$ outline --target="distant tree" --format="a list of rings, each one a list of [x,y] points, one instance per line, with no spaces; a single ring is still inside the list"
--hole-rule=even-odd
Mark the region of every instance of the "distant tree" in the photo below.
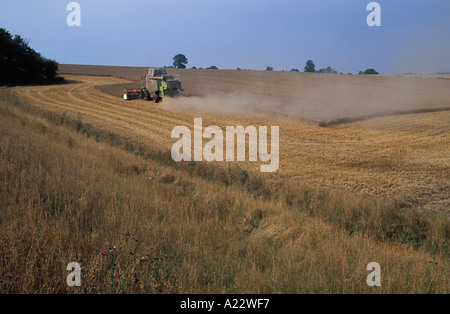
[[[331,67],[329,65],[327,68],[323,68],[317,71],[317,73],[322,73],[333,74],[337,74],[338,72]]]
[[[267,66],[266,69],[266,71],[273,71],[273,67],[269,66]]]
[[[294,72],[300,72],[299,69],[292,69],[289,71]]]
[[[330,66],[329,65],[326,69],[326,73],[332,74],[336,74],[339,73],[335,70]]]
[[[372,68],[365,70],[364,74],[367,75],[378,75],[379,73],[375,70]]]
[[[186,68],[186,64],[188,63],[188,60],[184,54],[177,54],[177,55],[173,57],[173,65],[175,68],[179,68],[184,69]]]
[[[197,69],[194,65],[191,69]]]
[[[358,75],[363,75],[365,73],[363,71],[359,71]]]
[[[237,70],[243,70],[239,67],[237,67]]]
[[[213,65],[207,68],[205,69],[217,69],[219,68],[215,66]]]
[[[0,85],[36,84],[43,83],[53,83],[65,81],[63,78],[57,78],[58,62],[43,57],[28,45],[28,42],[18,35],[12,36],[5,28],[0,28]]]
[[[311,60],[307,60],[306,64],[304,68],[304,72],[308,72],[313,73],[315,72],[315,65],[313,61]]]

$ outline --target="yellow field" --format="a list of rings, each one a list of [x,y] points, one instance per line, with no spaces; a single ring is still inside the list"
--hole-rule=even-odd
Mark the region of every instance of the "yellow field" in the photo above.
[[[112,77],[65,75],[75,83],[63,86],[31,87],[22,88],[20,94],[34,105],[76,117],[80,115],[81,119],[100,128],[122,134],[146,144],[169,150],[175,141],[170,138],[171,130],[178,125],[185,125],[192,128],[194,117],[203,117],[203,126],[216,125],[224,129],[225,126],[250,125],[280,126],[280,167],[275,176],[294,178],[326,188],[342,188],[351,193],[369,193],[370,195],[421,201],[448,199],[450,187],[450,139],[450,111],[443,111],[415,114],[387,116],[351,123],[322,127],[306,120],[280,114],[275,118],[268,118],[266,109],[257,115],[247,108],[239,109],[239,98],[233,98],[234,107],[229,109],[230,100],[214,97],[169,99],[160,105],[137,101],[126,102],[120,98],[121,88],[117,88],[117,96],[99,92],[94,86],[109,84],[126,85],[130,82]],[[433,84],[427,91],[430,103],[422,109],[439,108],[449,104],[450,96],[444,97],[450,90],[450,81],[440,80],[406,78],[422,82],[438,84],[439,92],[433,93],[437,88]],[[183,83],[186,93],[195,93],[191,74]],[[246,169],[259,169],[259,164],[246,163]],[[374,79],[369,78],[370,82],[364,82],[367,90]],[[406,104],[402,102],[396,109],[404,108]],[[242,74],[250,71],[230,71]],[[249,103],[249,99],[243,99],[243,104]],[[226,73],[225,78],[234,79]],[[210,114],[217,111],[223,114]],[[257,106],[256,100],[252,105]]]
[[[143,68],[82,67],[66,66],[64,76],[69,84],[50,86],[30,86],[0,90],[0,293],[359,293],[449,293],[449,254],[450,128],[449,81],[441,78],[365,77],[306,75],[302,73],[257,73],[253,71],[181,71],[185,93],[196,96],[167,99],[160,105],[138,100],[125,102],[120,96],[123,85],[133,86]],[[175,140],[169,137],[174,126],[185,125],[192,129],[194,117],[203,117],[203,126],[280,126],[280,167],[276,173],[259,173],[260,162],[208,163],[174,163],[168,153]],[[337,93],[350,87],[355,88],[348,95],[362,99],[382,90],[386,107],[356,109],[359,102],[346,103]],[[82,289],[67,287],[65,265],[81,259],[86,275]],[[368,287],[366,265],[375,261],[381,265],[381,287]],[[411,94],[393,107],[387,89],[407,95],[406,86],[412,87]],[[326,100],[331,97],[344,109],[328,113]],[[153,279],[146,285],[146,273],[140,265],[154,265]],[[135,247],[128,247],[129,233],[139,236]],[[277,83],[288,76],[295,77],[297,82]],[[107,261],[117,253],[116,267]],[[417,112],[397,115],[391,113],[404,110]],[[276,83],[278,92],[266,91]],[[262,76],[258,84],[248,81]],[[292,99],[303,99],[297,107]],[[151,261],[141,262],[146,255]]]

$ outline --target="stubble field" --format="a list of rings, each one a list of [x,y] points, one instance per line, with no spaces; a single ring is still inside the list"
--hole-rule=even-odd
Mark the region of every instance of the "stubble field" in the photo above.
[[[111,277],[107,259],[112,254],[107,247],[128,241],[130,232],[139,236],[139,250],[150,251],[158,238],[177,244],[184,257],[176,259],[166,249],[159,251],[171,264],[160,269],[148,288],[141,281],[131,284],[128,292],[152,292],[236,293],[449,293],[449,218],[450,164],[450,80],[446,77],[420,77],[327,75],[277,72],[210,70],[168,70],[181,75],[185,95],[156,104],[139,100],[125,102],[121,97],[123,87],[138,86],[137,80],[147,72],[144,68],[61,65],[60,71],[69,84],[50,86],[28,86],[2,90],[0,162],[2,211],[0,217],[0,277],[4,279],[0,292],[25,292],[64,293],[81,292],[65,285],[65,265],[82,257],[89,270],[87,277],[101,289],[83,288],[82,292],[124,292],[125,281]],[[174,163],[167,154],[175,140],[169,137],[174,126],[185,125],[192,129],[195,116],[203,118],[203,126],[280,126],[280,168],[273,174],[259,174],[260,162],[208,163]],[[366,264],[379,262],[382,270],[382,287],[369,287],[366,283]],[[131,278],[132,269],[124,261],[114,270],[124,278]],[[137,276],[142,280],[145,274],[137,270]]]
[[[280,167],[274,176],[295,178],[326,188],[342,188],[351,193],[366,193],[370,195],[412,200],[429,201],[448,200],[450,187],[450,137],[450,107],[450,81],[444,77],[367,77],[344,75],[320,75],[316,74],[250,71],[180,70],[169,69],[169,73],[182,74],[184,94],[198,96],[169,99],[159,105],[138,101],[125,102],[120,96],[123,86],[136,86],[135,80],[146,73],[146,68],[89,67],[62,65],[61,73],[84,73],[100,75],[114,75],[132,79],[128,81],[113,77],[91,76],[65,76],[78,83],[65,86],[24,88],[21,93],[26,99],[40,107],[80,117],[84,121],[152,145],[169,150],[175,141],[170,138],[171,130],[179,124],[193,128],[194,117],[203,117],[203,126],[216,125],[223,129],[227,126],[269,126],[280,125]],[[258,170],[260,163],[239,163],[247,169]],[[360,120],[352,123],[335,124],[336,121]],[[394,115],[393,113],[413,111],[417,113]]]

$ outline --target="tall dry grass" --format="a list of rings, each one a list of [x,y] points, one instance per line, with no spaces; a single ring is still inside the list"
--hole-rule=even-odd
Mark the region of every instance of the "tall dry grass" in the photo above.
[[[288,182],[267,180],[235,168],[220,168],[205,164],[174,164],[164,152],[140,146],[131,140],[97,130],[75,119],[34,110],[32,106],[23,103],[8,90],[2,89],[0,111],[0,273],[2,293],[39,293],[126,292],[114,275],[145,278],[142,272],[126,265],[137,265],[142,257],[161,258],[165,263],[146,291],[143,281],[131,282],[127,292],[186,293],[449,293],[448,221],[439,216],[430,217],[410,212],[399,204],[360,199],[312,189],[306,185],[292,185]],[[81,261],[84,273],[84,287],[66,286],[67,263]],[[382,287],[369,287],[366,283],[366,264],[377,261],[381,266]],[[109,260],[114,247],[122,252],[114,271]],[[129,234],[137,236],[136,247],[128,248]]]

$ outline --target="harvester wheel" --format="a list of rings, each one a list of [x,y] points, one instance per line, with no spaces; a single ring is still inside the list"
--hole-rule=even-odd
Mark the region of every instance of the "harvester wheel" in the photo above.
[[[162,98],[160,92],[158,92],[154,95],[153,100],[154,101],[152,102],[157,103],[161,102]]]
[[[150,94],[148,90],[146,89],[145,88],[143,92],[144,98],[144,100],[148,100],[146,101],[150,100]]]

